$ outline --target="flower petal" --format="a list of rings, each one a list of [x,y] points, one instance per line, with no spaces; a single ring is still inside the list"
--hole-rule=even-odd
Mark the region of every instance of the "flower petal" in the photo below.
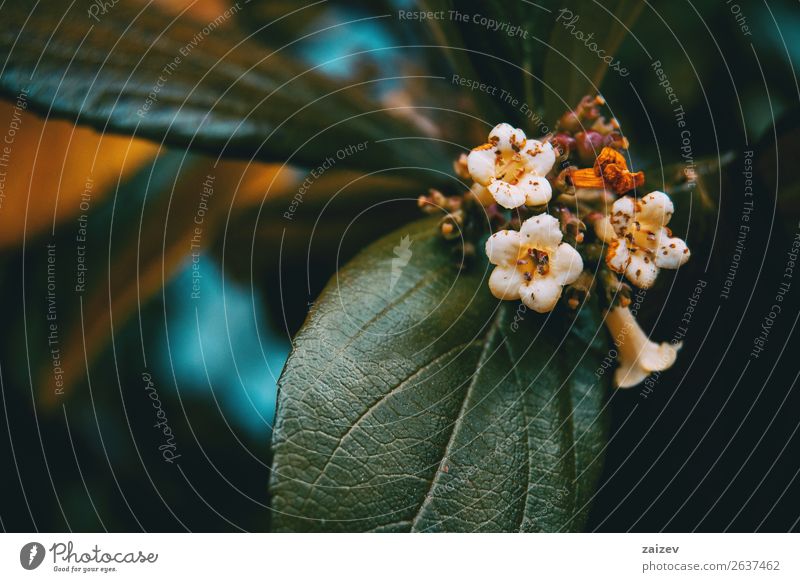
[[[639,365],[647,372],[663,371],[668,369],[673,365],[677,358],[678,351],[681,347],[680,342],[676,345],[667,342],[657,343],[648,340],[647,344],[642,348],[638,358]]]
[[[625,276],[638,287],[644,289],[650,288],[655,282],[659,269],[651,256],[640,248],[630,253],[630,260],[627,265],[625,271]]]
[[[518,231],[510,230],[501,230],[489,237],[486,243],[485,248],[487,256],[490,262],[495,265],[510,266],[515,266],[520,253],[523,238]]]
[[[539,313],[544,313],[552,311],[556,304],[562,293],[562,287],[554,276],[549,275],[547,276],[535,276],[533,280],[522,285],[519,290],[521,299],[524,304],[531,309]]]
[[[680,344],[662,343],[658,344],[650,340],[642,329],[629,309],[618,307],[609,311],[606,315],[606,324],[618,350],[617,357],[620,365],[615,372],[614,381],[616,386],[620,388],[630,388],[645,380],[651,372],[667,370],[675,361]]]
[[[659,232],[663,228],[646,222],[643,223],[638,220],[639,216],[637,215],[636,219],[630,223],[627,234],[627,238],[631,241],[632,245],[641,249],[645,249],[653,254],[658,246]]]
[[[496,155],[493,147],[485,147],[491,144],[486,144],[472,150],[468,156],[467,161],[468,170],[473,180],[484,186],[488,186],[495,177],[495,163]]]
[[[635,200],[629,196],[624,196],[613,203],[610,219],[611,224],[618,236],[624,235],[635,213]]]
[[[521,226],[520,231],[526,245],[539,250],[548,251],[554,251],[561,242],[563,236],[559,226],[559,220],[548,214],[541,214],[527,219]]]
[[[665,193],[658,191],[654,191],[641,198],[637,207],[637,213],[636,218],[643,226],[648,225],[650,230],[656,230],[669,222],[674,211],[674,206],[671,200]]]
[[[525,193],[517,186],[501,180],[494,180],[487,188],[497,202],[497,203],[506,208],[513,209],[523,205],[526,199]]]
[[[688,261],[690,257],[690,252],[686,244],[682,239],[675,237],[670,237],[669,232],[666,228],[662,228],[659,234],[658,247],[655,252],[655,261],[657,266],[661,268],[676,269]]]
[[[529,206],[541,206],[547,204],[550,200],[552,196],[552,188],[549,181],[544,177],[529,173],[523,176],[519,181],[517,185],[520,190],[525,194],[525,204]]]
[[[494,268],[489,279],[489,289],[496,298],[506,300],[513,300],[520,299],[520,289],[525,281],[521,272],[513,266],[499,266]]]
[[[567,243],[562,243],[558,247],[555,253],[550,259],[550,274],[555,276],[561,285],[565,285],[574,282],[583,270],[583,264],[582,257],[576,249]]]
[[[526,146],[526,135],[521,129],[515,128],[507,123],[500,123],[493,128],[489,135],[489,142],[502,152],[505,153],[515,152]]]
[[[549,142],[544,143],[534,139],[530,139],[521,153],[524,157],[526,168],[538,175],[543,176],[547,175],[550,171],[555,163],[556,158],[554,149]]]
[[[614,374],[614,385],[618,388],[630,388],[636,386],[647,378],[650,374],[638,365],[635,360],[630,362],[620,362]]]
[[[618,273],[624,273],[630,261],[630,252],[625,239],[614,239],[609,245],[606,257],[606,263],[611,269]]]

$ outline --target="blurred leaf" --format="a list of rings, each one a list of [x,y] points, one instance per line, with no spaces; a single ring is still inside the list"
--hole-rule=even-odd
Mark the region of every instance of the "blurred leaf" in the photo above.
[[[523,103],[534,112],[538,106],[539,93],[535,93],[536,86],[541,83],[541,77],[534,67],[544,59],[545,46],[536,40],[546,37],[552,25],[548,10],[541,7],[542,3],[507,2],[493,1],[473,5],[453,0],[425,0],[422,5],[429,11],[445,12],[446,18],[425,20],[435,41],[444,47],[452,68],[459,76],[498,88],[492,96],[480,91],[474,91],[472,97],[480,103],[479,113],[492,125],[504,120],[526,127],[531,120],[520,110]],[[488,28],[483,19],[505,27],[498,30]],[[452,10],[461,13],[461,19],[449,17]],[[509,98],[500,98],[500,91],[506,91]],[[529,128],[532,135],[540,135]]]
[[[800,179],[794,166],[796,162],[797,146],[800,141],[800,107],[796,107],[783,114],[774,127],[769,127],[753,149],[755,153],[753,167],[757,184],[756,191],[762,191],[771,196],[777,194],[777,203],[779,208],[778,217],[781,226],[786,234],[794,233],[797,229],[800,212]]]
[[[214,19],[232,5],[236,1],[222,0],[154,0],[159,7],[172,14],[180,14],[185,12],[190,15],[198,21],[205,20],[209,21]]]
[[[561,312],[551,318],[516,309],[513,303],[499,304],[488,292],[484,267],[459,274],[437,233],[433,219],[402,228],[372,245],[340,271],[317,302],[299,336],[280,381],[271,488],[274,525],[278,530],[475,531],[580,530],[600,470],[604,433],[601,411],[605,386],[593,376],[604,352],[598,335],[599,319],[595,304],[585,308],[569,326]]]
[[[213,168],[212,160],[203,159],[189,164],[189,169],[178,173],[169,183],[169,189],[143,201],[140,219],[134,222],[123,215],[111,230],[105,245],[93,244],[94,250],[103,249],[105,256],[96,255],[99,260],[105,259],[108,269],[97,268],[97,262],[90,271],[101,271],[88,280],[85,289],[81,290],[83,321],[77,320],[72,329],[66,330],[63,355],[64,369],[64,394],[68,394],[77,381],[85,376],[86,370],[107,345],[115,331],[123,326],[145,302],[161,290],[176,274],[193,252],[199,254],[214,240],[225,221],[235,189],[228,186],[242,169],[233,164]],[[44,406],[56,404],[59,396],[50,389],[50,370],[44,370],[41,395]],[[209,175],[213,175],[212,186],[213,194],[203,199],[202,194]],[[206,205],[202,215],[198,214],[201,202]]]
[[[81,6],[70,9],[53,0],[46,0],[33,7],[17,3],[4,6],[0,28],[0,46],[9,56],[0,78],[0,91],[13,100],[25,88],[31,109],[114,132],[131,134],[227,156],[285,161],[315,166],[332,157],[339,166],[374,168],[393,164],[449,169],[453,155],[444,153],[441,143],[426,139],[417,126],[406,122],[368,97],[370,83],[345,87],[247,38],[232,25],[237,11],[235,6],[203,26],[188,17],[171,20],[155,8],[132,0],[120,0],[94,21]],[[338,149],[366,142],[366,150],[336,158]],[[415,138],[411,148],[405,140],[379,141],[385,138]]]
[[[289,0],[252,0],[242,7],[241,20],[243,27],[257,35],[259,39],[272,46],[278,47],[294,44],[306,34],[311,26],[342,4],[341,0],[335,3],[326,0],[313,2],[300,3]]]
[[[567,0],[563,2],[546,2],[551,10],[549,17],[554,21],[542,73],[547,85],[544,92],[545,120],[557,119],[564,111],[575,106],[583,95],[598,93],[603,80],[611,68],[623,80],[624,74],[615,70],[625,71],[625,64],[620,62],[617,55],[619,47],[644,7],[644,0],[614,0],[610,3],[593,0]],[[612,58],[611,64],[604,61],[603,57]]]
[[[6,127],[15,127],[7,155],[7,167],[2,168],[2,178],[0,192],[0,248],[21,244],[24,235],[30,239],[62,222],[80,214],[82,197],[91,204],[96,204],[105,198],[112,187],[132,174],[156,154],[157,146],[146,141],[111,135],[102,135],[88,128],[78,128],[67,122],[46,122],[13,103],[0,102],[0,122]]]
[[[583,95],[596,92],[609,66],[587,46],[593,42],[607,54],[614,55],[644,4],[641,0],[617,0],[615,7],[606,8],[603,3],[592,0],[517,2],[487,1],[475,6],[453,0],[426,0],[423,4],[426,9],[445,12],[445,18],[425,21],[437,43],[444,45],[454,71],[460,75],[499,88],[490,100],[485,93],[475,92],[474,98],[480,102],[483,115],[493,121],[499,121],[497,110],[502,111],[503,119],[518,124],[532,135],[547,133],[561,114],[575,105]],[[450,16],[450,11],[458,11],[462,17],[458,19]],[[578,20],[570,27],[567,23],[576,15]],[[499,98],[500,90],[506,91],[507,98]]]

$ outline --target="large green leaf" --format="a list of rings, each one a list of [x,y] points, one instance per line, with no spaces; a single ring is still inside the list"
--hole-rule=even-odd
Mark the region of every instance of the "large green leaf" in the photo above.
[[[280,382],[271,493],[275,527],[279,530],[470,531],[530,531],[579,530],[582,526],[600,468],[605,435],[602,412],[605,384],[594,377],[606,344],[595,306],[584,307],[575,318],[564,309],[542,317],[508,302],[501,305],[487,292],[488,266],[482,262],[467,272],[458,272],[432,221],[426,220],[401,229],[370,246],[338,273],[318,300],[298,338]],[[400,242],[406,234],[411,242],[409,262]]]
[[[448,170],[457,150],[444,153],[446,147],[403,116],[404,109],[390,110],[370,97],[382,83],[380,79],[346,85],[329,79],[318,70],[294,61],[279,47],[269,48],[247,37],[236,27],[237,7],[206,23],[165,15],[151,5],[132,0],[118,0],[93,19],[87,14],[86,4],[44,0],[33,5],[22,2],[5,3],[0,12],[0,50],[6,57],[0,70],[0,94],[15,100],[23,89],[30,108],[48,116],[62,117],[106,131],[131,134],[227,156],[283,161],[313,167],[330,158],[337,167],[378,168],[407,165]],[[338,150],[366,142],[360,151],[349,150],[337,157]]]

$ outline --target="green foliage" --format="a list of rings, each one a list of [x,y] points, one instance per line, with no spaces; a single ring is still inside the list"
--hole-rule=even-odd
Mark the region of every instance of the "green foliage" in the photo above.
[[[323,293],[299,335],[279,385],[272,485],[274,525],[281,530],[471,531],[537,531],[580,530],[601,465],[604,429],[601,412],[605,385],[593,375],[602,358],[604,342],[595,304],[584,307],[571,323],[563,312],[547,318],[493,299],[487,289],[488,264],[460,273],[436,233],[435,222],[426,220],[394,232],[368,248],[338,273]],[[401,239],[410,236],[412,257],[391,286]]]
[[[31,108],[48,116],[63,117],[108,132],[124,133],[225,156],[315,166],[343,147],[369,142],[368,149],[337,161],[339,167],[384,168],[388,158],[398,165],[418,165],[448,170],[453,156],[436,141],[416,140],[413,148],[404,141],[380,141],[387,136],[410,138],[424,136],[416,126],[384,108],[370,96],[370,83],[343,86],[320,72],[250,39],[234,25],[236,10],[231,10],[202,28],[183,20],[166,27],[168,17],[152,7],[144,8],[137,2],[121,1],[105,14],[97,26],[84,10],[51,0],[45,0],[33,9],[25,3],[13,3],[4,14],[5,25],[0,28],[0,50],[9,55],[0,79],[0,92],[13,100],[25,88]]]

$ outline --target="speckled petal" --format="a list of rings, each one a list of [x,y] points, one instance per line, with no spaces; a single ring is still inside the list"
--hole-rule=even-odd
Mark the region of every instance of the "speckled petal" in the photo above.
[[[517,185],[520,190],[525,194],[525,204],[529,206],[541,206],[547,204],[550,200],[552,196],[552,188],[548,180],[544,177],[529,173],[523,176],[519,181]]]
[[[494,180],[488,187],[489,191],[497,202],[497,203],[506,208],[513,209],[523,205],[526,199],[524,192],[517,186],[501,180]]]
[[[489,279],[489,289],[496,298],[506,300],[515,300],[520,299],[520,289],[524,282],[523,274],[513,266],[499,266],[494,268]]]
[[[505,153],[509,153],[514,152],[526,146],[527,141],[525,133],[520,128],[515,128],[507,123],[500,123],[492,129],[489,135],[489,142],[495,145],[495,147]]]
[[[533,280],[522,285],[519,290],[521,299],[524,304],[531,309],[539,313],[544,313],[552,311],[556,304],[562,293],[562,287],[558,282],[556,277],[551,274],[548,276],[536,276]]]
[[[645,251],[637,250],[631,253],[630,260],[625,270],[625,276],[636,286],[643,289],[649,289],[655,282],[659,270],[653,259]]]
[[[551,275],[556,276],[558,282],[562,285],[566,285],[574,282],[583,270],[583,264],[582,257],[576,249],[567,243],[561,243],[550,260]]]
[[[606,263],[611,269],[618,273],[624,273],[630,261],[630,252],[625,239],[614,239],[609,245],[606,257]]]
[[[650,226],[650,230],[654,230],[668,224],[674,211],[674,206],[671,200],[665,193],[658,191],[654,191],[640,198],[637,208],[636,220],[644,225],[646,224]]]
[[[484,186],[488,186],[495,177],[495,162],[496,156],[493,148],[489,148],[482,146],[472,150],[468,156],[467,161],[468,170],[473,180]]]
[[[554,149],[550,143],[544,143],[534,139],[528,139],[526,147],[520,152],[524,159],[526,168],[538,175],[545,176],[549,173],[555,163],[556,157]]]
[[[526,245],[539,250],[553,252],[561,242],[563,236],[559,226],[559,220],[548,214],[541,214],[528,219],[521,225],[520,232]]]
[[[655,252],[655,261],[657,266],[661,268],[676,269],[688,261],[690,257],[690,252],[686,244],[682,239],[675,237],[670,237],[667,229],[663,228],[660,233],[658,242],[658,246]]]
[[[610,222],[617,236],[623,236],[632,220],[635,213],[635,202],[632,197],[626,196],[615,201],[611,209]]]
[[[510,230],[501,230],[489,237],[486,243],[485,248],[487,257],[492,264],[505,266],[512,265],[516,265],[517,258],[519,257],[522,241],[522,237],[518,231]]]

